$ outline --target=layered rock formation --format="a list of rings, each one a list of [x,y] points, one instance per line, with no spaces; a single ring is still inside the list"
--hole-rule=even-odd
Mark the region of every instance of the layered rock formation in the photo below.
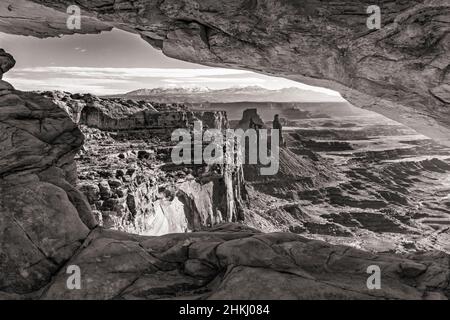
[[[250,212],[246,213],[246,225],[268,231],[291,231],[306,237],[323,240],[335,244],[345,244],[370,251],[412,252],[438,250],[450,253],[450,209],[449,196],[450,149],[435,142],[396,122],[380,119],[379,115],[372,114],[363,117],[299,120],[297,125],[304,128],[290,128],[284,136],[288,146],[280,152],[280,173],[270,177],[260,177],[252,166],[244,166],[244,175],[249,192]]]
[[[97,122],[88,123],[88,118],[94,118],[94,116],[90,114],[99,111],[95,115],[99,118],[107,118],[113,120],[127,117],[142,111],[157,112],[153,105],[144,101],[138,101],[118,99],[103,99],[91,94],[74,94],[58,91],[45,91],[43,92],[38,92],[43,96],[49,98],[54,103],[67,112],[75,123],[96,126],[101,124]]]
[[[265,127],[264,123],[260,117],[257,112],[257,109],[247,109],[245,110],[244,110],[242,118],[238,123],[237,127],[244,130],[251,129],[261,129]]]
[[[157,235],[178,232],[186,232],[228,221],[242,221],[245,195],[242,170],[240,166],[222,165],[213,166],[201,165],[190,165],[182,166],[172,164],[171,153],[173,146],[169,138],[151,130],[115,134],[91,129],[83,126],[82,130],[87,136],[87,142],[77,161],[79,165],[79,189],[84,192],[104,227],[127,231],[138,234]],[[125,133],[127,138],[121,138]]]
[[[337,90],[354,105],[372,110],[412,127],[422,133],[450,145],[449,99],[450,85],[449,60],[449,26],[450,7],[447,0],[385,1],[379,4],[381,11],[381,30],[369,30],[367,26],[367,10],[373,1],[334,1],[330,2],[285,0],[281,1],[268,0],[260,1],[241,0],[223,1],[200,1],[184,0],[156,1],[101,0],[92,2],[79,2],[84,15],[91,15],[109,25],[138,33],[152,45],[162,50],[167,56],[208,65],[245,68]],[[63,17],[54,14],[56,10],[63,13],[73,1],[22,0],[16,4],[3,1],[0,7],[0,30],[8,32],[45,37],[68,32],[61,21]],[[86,19],[79,32],[86,33],[93,32],[91,21]],[[45,26],[33,27],[42,19],[53,22]],[[39,20],[32,8],[39,4]],[[16,16],[22,17],[12,25],[8,22]]]
[[[211,299],[308,299],[312,298],[333,299],[446,299],[450,296],[449,277],[450,257],[443,253],[432,253],[403,256],[388,254],[372,254],[347,247],[335,246],[318,241],[309,240],[294,234],[284,233],[263,234],[253,229],[232,224],[224,225],[208,231],[168,235],[160,237],[145,237],[107,230],[97,226],[85,197],[72,186],[75,181],[74,156],[83,143],[83,136],[66,112],[41,95],[21,92],[2,84],[0,99],[1,138],[0,179],[0,270],[0,298],[67,299],[147,299],[170,298]],[[368,266],[376,264],[382,271],[382,289],[369,291],[366,284]],[[67,266],[78,266],[81,271],[81,290],[70,290],[67,286]],[[14,64],[11,57],[2,53],[3,65],[10,66]]]
[[[78,164],[79,189],[85,194],[97,220],[104,227],[145,235],[158,235],[177,232],[185,232],[194,230],[224,222],[242,221],[246,195],[244,185],[242,167],[237,165],[172,165],[171,152],[176,142],[171,140],[171,133],[176,129],[192,129],[195,121],[201,122],[204,128],[224,130],[229,127],[225,112],[191,111],[179,103],[170,105],[129,100],[100,98],[89,94],[82,95],[59,92],[41,92],[42,96],[50,98],[53,102],[68,113],[74,122],[78,123],[87,140],[76,160]]]
[[[109,24],[103,23],[92,17],[86,14],[86,12],[81,12],[82,16],[83,24],[82,30],[79,29],[71,30],[67,27],[67,6],[62,12],[28,0],[3,0],[0,6],[1,17],[0,22],[0,32],[4,32],[21,35],[28,35],[43,38],[50,36],[57,37],[63,34],[68,34],[81,33],[85,34],[98,33],[111,30],[112,28]],[[70,13],[76,13],[72,9]]]
[[[85,125],[91,128],[95,128],[105,131],[118,131],[161,130],[169,133],[177,128],[188,128],[192,127],[195,121],[201,121],[204,128],[218,129],[220,130],[228,128],[228,122],[226,113],[222,111],[191,111],[185,105],[175,103],[171,104],[155,103],[151,103],[144,101],[116,98],[100,98],[90,94],[73,94],[62,92],[54,91],[52,92],[41,92],[43,96],[48,97],[56,104],[68,112],[74,122],[78,124]]]

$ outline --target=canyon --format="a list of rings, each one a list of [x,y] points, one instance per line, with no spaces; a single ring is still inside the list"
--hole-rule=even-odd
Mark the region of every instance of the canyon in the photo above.
[[[445,158],[383,163],[387,151],[364,152],[364,146],[339,142],[338,130],[289,130],[286,149],[280,151],[281,171],[271,180],[254,174],[256,167],[180,168],[167,166],[168,130],[172,126],[189,126],[194,118],[221,129],[228,125],[225,113],[210,111],[193,112],[182,106],[54,93],[22,92],[0,79],[0,299],[151,299],[174,298],[199,299],[448,299],[450,295],[450,261],[445,199],[438,201],[425,191],[420,199],[409,198],[408,189],[432,184],[437,175],[449,172],[448,149],[426,139],[411,139],[407,150],[393,149],[394,158],[417,157],[424,148]],[[378,31],[361,31],[365,1],[324,2],[266,1],[118,1],[102,0],[80,4],[89,17],[80,32],[90,33],[117,27],[137,33],[172,57],[211,65],[246,68],[339,90],[351,103],[380,113],[409,126],[443,144],[448,144],[449,131],[448,114],[448,4],[444,1],[385,2],[385,27]],[[64,28],[66,1],[4,1],[1,5],[0,31],[44,37],[73,32]],[[424,224],[402,220],[404,202],[425,202]],[[82,269],[82,290],[67,290],[66,267],[75,264]],[[372,291],[366,285],[368,267],[375,264],[382,269],[383,287]],[[13,57],[0,49],[0,78],[15,65]],[[339,216],[327,203],[346,200],[335,204],[351,211]],[[322,205],[327,214],[313,215],[310,203]],[[336,170],[336,161],[350,160],[349,170]],[[377,189],[381,179],[389,182],[396,191]],[[426,228],[431,237],[421,242],[414,237]],[[355,158],[363,158],[372,168],[362,170]],[[348,182],[356,176],[369,190]],[[317,139],[318,133],[336,138],[332,142]],[[385,217],[376,214],[373,209],[387,209]],[[390,239],[383,232],[402,235]],[[10,18],[23,17],[11,26]],[[148,213],[137,208],[151,208]],[[42,24],[52,17],[53,23]],[[446,190],[433,190],[444,195]]]
[[[104,99],[91,95],[73,95],[61,92],[42,92],[42,96],[47,97],[71,115],[72,121],[78,124],[86,139],[83,149],[76,158],[78,170],[79,189],[84,192],[100,224],[114,229],[144,235],[158,235],[176,232],[187,232],[224,222],[236,222],[242,220],[243,204],[245,197],[242,167],[230,164],[215,165],[176,165],[172,163],[171,152],[178,141],[172,141],[171,134],[176,129],[192,129],[195,121],[203,123],[204,128],[223,130],[228,128],[226,113],[219,111],[191,111],[181,104],[161,104],[119,99]]]
[[[0,295],[2,299],[143,299],[177,298],[194,299],[442,299],[448,298],[449,256],[442,251],[430,250],[423,252],[397,254],[372,252],[304,237],[291,232],[264,233],[243,224],[224,223],[193,232],[169,234],[161,236],[145,236],[113,230],[99,226],[98,216],[92,213],[90,199],[74,187],[84,174],[83,159],[91,151],[113,138],[105,132],[74,123],[68,112],[48,98],[48,94],[26,93],[15,90],[9,85],[4,84],[0,93],[2,145],[2,168],[0,209],[1,215],[1,266],[2,274]],[[384,284],[381,290],[369,290],[366,286],[367,268],[374,264],[381,266]],[[71,265],[79,266],[82,271],[82,290],[68,290],[66,268]],[[283,166],[280,179],[298,172],[296,167],[290,173],[289,166]],[[303,170],[316,171],[309,163],[301,163]],[[2,58],[10,60],[8,65],[13,66],[10,55],[2,54]],[[317,177],[316,183],[324,182],[330,177]],[[119,223],[113,227],[119,229],[124,225]],[[247,178],[250,182],[252,175],[247,172]],[[75,166],[77,160],[79,167],[78,174]],[[168,230],[154,228],[155,232]],[[84,138],[88,143],[83,147]]]

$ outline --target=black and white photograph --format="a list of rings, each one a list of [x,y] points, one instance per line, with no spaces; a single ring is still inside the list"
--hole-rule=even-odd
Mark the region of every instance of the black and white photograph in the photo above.
[[[450,0],[0,0],[0,300],[147,300],[153,307],[163,300],[175,301],[168,310],[178,319],[235,319],[246,317],[266,318],[277,314],[270,301],[309,300],[450,300]]]

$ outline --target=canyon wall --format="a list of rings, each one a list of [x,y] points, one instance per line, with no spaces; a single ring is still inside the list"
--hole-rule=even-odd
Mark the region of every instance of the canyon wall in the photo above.
[[[228,121],[226,112],[220,111],[195,111],[189,110],[184,104],[175,104],[151,103],[144,101],[115,98],[103,98],[97,97],[91,94],[73,94],[57,91],[47,91],[40,94],[51,99],[56,104],[67,112],[75,123],[106,131],[154,130],[161,129],[169,133],[177,128],[189,128],[193,126],[194,121],[201,121],[205,129],[207,128],[223,130],[228,128]]]
[[[229,127],[226,112],[216,111],[190,111],[181,104],[153,104],[143,101],[101,98],[88,94],[83,95],[60,92],[42,92],[41,95],[48,98],[66,112],[79,125],[86,138],[83,148],[76,160],[78,164],[79,189],[85,194],[98,223],[104,227],[144,235],[156,235],[197,230],[224,222],[233,222],[242,221],[246,195],[241,165],[220,164],[211,166],[203,165],[193,165],[179,166],[172,163],[171,152],[177,141],[171,141],[171,135],[174,130],[183,128],[191,131],[195,121],[201,122],[204,128],[223,130]]]
[[[94,127],[104,131],[137,130],[142,130],[163,129],[170,132],[178,128],[189,128],[193,125],[194,121],[198,121],[202,122],[203,126],[208,128],[221,130],[227,128],[228,124],[225,112],[217,111],[200,111],[198,112],[192,111],[155,112],[146,110],[132,115],[125,118],[112,118],[97,108],[88,106],[84,108],[80,116],[79,123],[90,127]]]
[[[355,106],[375,111],[413,128],[422,133],[443,143],[450,144],[450,83],[449,28],[450,6],[447,0],[386,1],[379,3],[381,11],[381,29],[370,30],[367,26],[367,8],[375,3],[369,0],[356,1],[278,0],[246,0],[214,1],[174,0],[158,1],[100,0],[78,2],[85,18],[80,33],[97,32],[100,28],[93,28],[92,21],[137,33],[153,46],[159,48],[170,57],[212,66],[243,68],[337,90]],[[17,2],[3,1],[0,5],[0,31],[43,37],[53,36],[57,33],[70,33],[75,32],[64,27],[66,16],[54,12],[65,12],[72,1],[22,0]],[[21,16],[20,20],[14,21],[14,27],[8,22],[16,16]],[[38,21],[48,21],[46,25],[39,24]]]

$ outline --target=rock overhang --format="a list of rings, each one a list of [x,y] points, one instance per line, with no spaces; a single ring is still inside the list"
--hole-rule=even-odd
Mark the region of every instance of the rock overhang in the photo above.
[[[366,25],[368,15],[366,9],[374,3],[370,1],[344,1],[334,2],[275,0],[253,1],[246,0],[218,1],[169,0],[163,1],[133,1],[121,0],[77,1],[83,15],[80,30],[69,30],[66,25],[68,15],[66,11],[73,1],[22,0],[18,1],[6,0],[0,6],[0,31],[17,34],[45,37],[76,33],[95,33],[115,27],[135,33],[170,57],[211,66],[242,68],[336,90],[356,106],[377,112],[406,125],[444,144],[450,144],[450,77],[449,32],[450,6],[446,0],[419,0],[404,2],[390,1],[380,4],[382,28],[378,30],[369,30]]]

